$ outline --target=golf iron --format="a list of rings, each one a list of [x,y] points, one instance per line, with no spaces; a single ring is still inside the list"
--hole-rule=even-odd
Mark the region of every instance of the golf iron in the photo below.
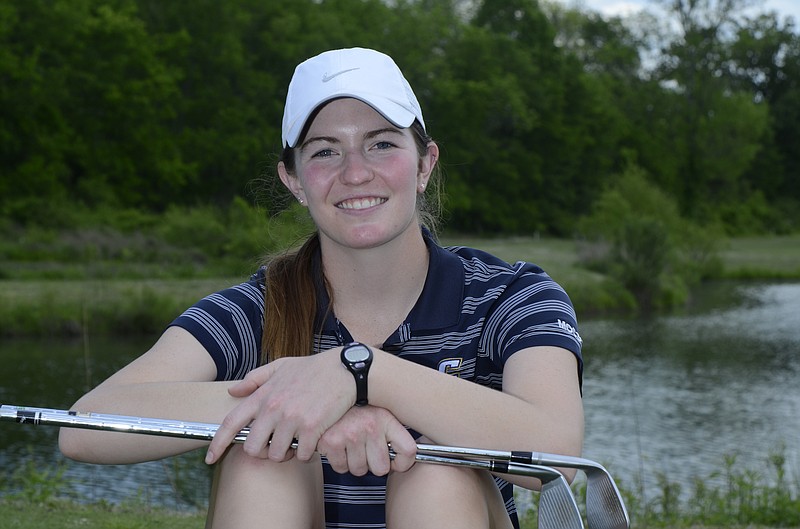
[[[620,492],[609,472],[597,462],[582,458],[569,456],[535,452],[502,451],[419,444],[417,453],[445,456],[509,461],[510,462],[578,469],[584,472],[587,478],[586,491],[586,508],[587,522],[590,529],[628,529],[630,525],[629,516]]]
[[[544,529],[583,529],[583,521],[571,490],[563,475],[554,469],[534,461],[532,452],[503,452],[432,445],[418,445],[416,460],[420,462],[464,467],[537,478],[542,484],[539,500],[539,528]],[[0,421],[11,421],[24,424],[45,425],[163,436],[208,441],[212,439],[220,425],[214,424],[95,413],[85,413],[54,409],[0,405]],[[249,430],[245,428],[236,435],[234,442],[245,442]]]

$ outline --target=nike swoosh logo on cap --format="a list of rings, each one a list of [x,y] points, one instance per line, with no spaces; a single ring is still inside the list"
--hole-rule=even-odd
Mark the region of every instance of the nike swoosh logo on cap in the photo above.
[[[327,72],[323,75],[322,80],[323,83],[326,83],[338,76],[348,72],[360,69],[361,68],[355,67],[357,68],[346,69],[330,75]]]

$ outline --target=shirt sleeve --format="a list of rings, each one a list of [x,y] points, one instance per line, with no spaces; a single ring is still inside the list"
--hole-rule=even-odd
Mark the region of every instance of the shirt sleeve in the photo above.
[[[560,347],[572,352],[577,359],[579,380],[582,380],[583,369],[582,348],[582,339],[578,332],[577,320],[572,303],[563,288],[538,267],[524,263],[517,263],[518,272],[508,285],[487,320],[485,337],[492,337],[491,343],[486,343],[485,348],[492,349],[489,356],[494,356],[503,365],[514,353],[527,348],[541,346],[551,346]]]
[[[203,346],[215,362],[217,369],[216,381],[242,379],[246,373],[260,364],[261,336],[263,327],[264,299],[262,287],[254,276],[250,281],[210,295],[201,300],[173,321],[169,326],[178,326],[190,332]]]

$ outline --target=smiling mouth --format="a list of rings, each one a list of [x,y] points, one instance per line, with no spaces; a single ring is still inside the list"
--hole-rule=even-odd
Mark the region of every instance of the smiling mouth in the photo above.
[[[336,206],[337,208],[351,210],[361,210],[373,207],[382,204],[388,200],[385,198],[371,197],[369,198],[350,199],[339,203]]]

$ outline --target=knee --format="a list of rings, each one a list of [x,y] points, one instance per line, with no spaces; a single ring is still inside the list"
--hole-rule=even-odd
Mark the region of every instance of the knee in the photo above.
[[[457,527],[464,529],[489,527],[511,529],[512,525],[501,494],[492,475],[485,471],[461,467],[418,463],[407,472],[390,474],[387,484],[386,509],[387,527],[398,528]]]
[[[312,527],[319,528],[324,526],[323,489],[321,464],[318,456],[306,463],[295,459],[284,462],[255,458],[245,454],[240,444],[229,449],[217,466],[210,496],[207,527],[255,527],[263,525],[264,520],[271,520],[272,527]]]
[[[251,474],[263,480],[282,480],[293,475],[314,478],[321,478],[321,463],[317,455],[307,462],[293,459],[282,462],[278,462],[263,458],[253,457],[245,453],[241,445],[232,445],[218,465],[226,472],[242,476]]]
[[[387,495],[412,491],[416,491],[422,496],[432,498],[436,496],[440,500],[447,496],[452,496],[457,498],[461,501],[482,497],[484,493],[483,486],[482,471],[462,467],[417,463],[409,471],[402,473],[394,473],[390,475],[387,484]]]

